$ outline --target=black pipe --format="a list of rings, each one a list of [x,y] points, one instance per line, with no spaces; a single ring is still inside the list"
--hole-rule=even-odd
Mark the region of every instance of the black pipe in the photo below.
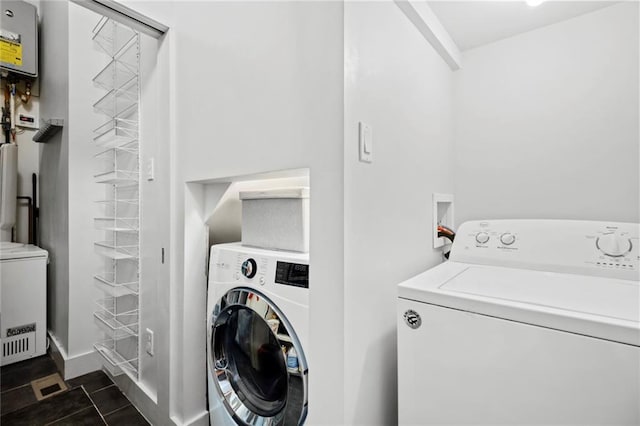
[[[18,201],[19,200],[27,200],[28,202],[28,215],[29,219],[28,234],[28,242],[29,244],[33,244],[33,229],[32,224],[33,226],[32,217],[34,213],[33,212],[33,205],[32,198],[27,196],[17,196]]]
[[[37,205],[37,178],[36,173],[32,173],[32,186],[33,208],[33,214],[31,218],[32,222],[33,234],[33,243],[31,244],[38,245],[39,240],[38,233],[39,209]]]
[[[455,233],[451,234],[445,232],[441,232],[439,231],[437,235],[439,237],[443,237],[449,239],[453,244],[453,242],[455,238]],[[450,251],[447,252],[443,254],[446,259],[449,259]]]

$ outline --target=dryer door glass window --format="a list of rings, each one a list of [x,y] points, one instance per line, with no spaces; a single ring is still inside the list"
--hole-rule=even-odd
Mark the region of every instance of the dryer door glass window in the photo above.
[[[288,377],[285,359],[280,345],[270,328],[268,323],[252,309],[239,305],[229,307],[225,315],[219,317],[215,324],[214,361],[217,366],[225,366],[226,378],[243,404],[258,416],[271,417],[281,412],[286,407],[288,388]]]

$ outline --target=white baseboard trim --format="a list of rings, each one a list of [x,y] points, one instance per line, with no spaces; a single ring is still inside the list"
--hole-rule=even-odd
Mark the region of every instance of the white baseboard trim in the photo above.
[[[101,368],[99,356],[96,352],[92,350],[72,357],[69,357],[65,349],[56,337],[49,330],[48,334],[50,341],[50,348],[52,357],[58,368],[63,374],[64,380],[68,380]]]
[[[174,415],[171,418],[174,424],[181,426],[209,426],[209,411],[204,411],[196,416],[184,422],[180,422]]]

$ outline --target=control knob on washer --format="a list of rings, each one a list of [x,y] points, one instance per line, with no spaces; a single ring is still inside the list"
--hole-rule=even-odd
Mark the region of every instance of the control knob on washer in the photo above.
[[[515,235],[514,235],[510,233],[505,233],[500,236],[500,241],[505,245],[512,245],[515,241],[516,240]]]
[[[490,238],[489,234],[486,232],[478,232],[475,237],[476,241],[480,244],[484,244],[488,242]]]
[[[242,263],[241,267],[241,271],[244,276],[251,279],[252,278],[256,275],[257,271],[257,264],[255,260],[251,258],[249,258]]]
[[[611,257],[622,257],[632,249],[632,245],[630,239],[617,235],[614,233],[609,233],[601,236],[597,238],[596,243],[596,247],[603,253]]]

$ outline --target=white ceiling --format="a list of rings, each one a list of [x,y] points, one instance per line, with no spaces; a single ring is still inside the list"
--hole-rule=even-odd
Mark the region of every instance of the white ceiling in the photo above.
[[[463,51],[568,19],[605,7],[618,3],[617,1],[548,1],[536,7],[531,7],[523,1],[477,1],[427,1],[428,4],[452,37],[459,49]]]

